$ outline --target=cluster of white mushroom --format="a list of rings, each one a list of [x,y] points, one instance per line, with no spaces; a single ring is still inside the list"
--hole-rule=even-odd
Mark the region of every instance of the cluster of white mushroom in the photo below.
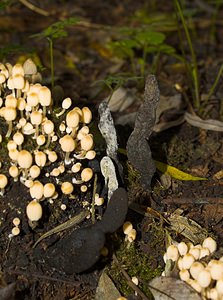
[[[184,281],[192,287],[199,293],[200,293],[204,299],[209,299],[218,300],[223,299],[223,256],[219,260],[215,259],[211,259],[207,263],[201,259],[214,253],[217,248],[217,244],[215,240],[211,237],[207,237],[202,244],[194,245],[191,243],[180,242],[169,246],[164,256],[164,261],[171,260],[175,263],[179,271],[179,275],[180,279]]]
[[[123,225],[123,231],[125,235],[125,240],[131,243],[136,239],[136,235],[137,235],[136,229],[133,228],[133,224],[129,221],[126,221]]]
[[[41,201],[47,199],[51,202],[58,197],[58,184],[60,187],[60,191],[66,195],[72,195],[74,189],[74,185],[79,185],[82,192],[86,192],[88,188],[87,183],[93,178],[93,169],[83,166],[82,159],[91,160],[95,158],[96,153],[93,149],[94,145],[93,135],[90,133],[89,124],[92,120],[92,115],[91,110],[87,107],[80,108],[76,107],[70,109],[73,101],[69,98],[64,99],[62,103],[62,109],[56,116],[52,110],[53,101],[50,89],[35,82],[42,77],[37,71],[37,67],[31,59],[27,59],[23,65],[19,64],[12,65],[8,63],[4,64],[0,63],[0,116],[8,125],[8,129],[6,133],[0,132],[0,144],[4,141],[7,145],[7,149],[10,162],[10,166],[7,171],[4,168],[4,162],[1,162],[3,171],[0,175],[0,192],[3,196],[11,176],[15,182],[19,180],[29,189],[31,200],[27,205],[26,213],[30,222],[37,222],[42,216],[42,212]],[[58,162],[58,153],[55,147],[58,140],[61,148],[64,153],[64,161]],[[62,181],[64,171],[73,174],[72,182]],[[55,128],[54,120],[59,118],[66,112],[67,112],[59,126]],[[49,178],[49,182],[44,184],[39,180],[40,175]],[[45,172],[45,166],[51,168],[51,172]],[[54,178],[55,184],[50,181],[50,177]],[[67,208],[63,205],[62,210]]]

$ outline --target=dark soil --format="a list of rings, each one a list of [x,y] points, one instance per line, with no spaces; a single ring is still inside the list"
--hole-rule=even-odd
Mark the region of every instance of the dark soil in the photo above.
[[[94,299],[98,280],[105,267],[121,294],[132,299],[141,299],[140,295],[135,296],[115,264],[111,254],[115,253],[122,267],[132,276],[139,276],[142,284],[139,286],[150,300],[152,296],[145,287],[148,281],[162,272],[163,264],[162,257],[166,249],[166,229],[173,238],[179,241],[186,238],[180,233],[171,231],[160,216],[167,218],[178,208],[182,209],[183,216],[194,220],[217,239],[219,247],[223,247],[223,206],[222,193],[223,177],[217,172],[222,171],[223,155],[223,137],[221,132],[204,130],[193,126],[185,122],[158,133],[154,132],[150,138],[149,142],[154,160],[161,161],[192,175],[208,178],[202,181],[183,181],[168,177],[163,178],[157,169],[151,184],[151,192],[143,190],[129,168],[124,154],[120,154],[120,160],[124,167],[125,187],[128,192],[130,202],[134,202],[141,211],[130,206],[126,219],[132,222],[137,231],[137,240],[128,248],[121,228],[114,233],[107,234],[105,244],[109,251],[108,256],[99,258],[98,262],[85,272],[68,274],[45,262],[43,253],[47,253],[47,249],[73,233],[78,228],[83,228],[92,225],[92,219],[85,220],[77,226],[46,238],[34,250],[33,245],[42,234],[63,223],[81,211],[83,201],[91,202],[94,182],[88,183],[88,193],[81,193],[78,187],[73,193],[75,199],[70,199],[61,193],[52,205],[43,201],[44,216],[35,228],[29,227],[25,211],[30,195],[24,185],[11,179],[5,193],[0,202],[0,288],[8,287],[9,297],[2,299],[31,300]],[[43,84],[50,86],[50,63],[47,39],[30,37],[55,22],[71,16],[78,16],[84,22],[67,27],[68,36],[60,38],[54,44],[55,82],[59,91],[54,92],[58,100],[55,108],[57,112],[61,100],[67,97],[72,97],[75,106],[88,106],[93,110],[94,120],[92,127],[96,141],[98,155],[94,166],[98,166],[100,159],[105,153],[105,144],[97,129],[98,116],[97,109],[101,101],[110,94],[110,90],[104,86],[99,86],[98,81],[115,74],[140,75],[140,67],[138,63],[136,73],[132,74],[130,59],[118,59],[106,46],[107,42],[118,38],[117,27],[141,27],[148,23],[149,17],[143,24],[143,15],[166,16],[170,22],[174,17],[174,5],[166,1],[74,1],[31,1],[49,13],[48,18],[28,8],[19,1],[12,1],[0,10],[0,60],[14,64],[18,61],[22,62],[30,56],[42,67]],[[191,30],[199,68],[201,98],[208,94],[222,63],[222,5],[217,13],[216,20],[212,22],[209,4],[205,5],[205,11],[197,4],[201,1],[185,1],[188,9],[196,11],[190,17],[193,25],[188,26]],[[183,103],[181,108],[169,110],[171,117],[182,115],[186,111],[193,111],[202,117],[222,120],[222,112],[221,103],[223,92],[221,79],[207,105],[203,106],[200,112],[194,104],[187,72],[185,66],[172,56],[161,54],[154,69],[154,54],[150,54],[146,61],[146,75],[155,70],[161,95],[170,98],[180,92],[175,89],[176,82],[183,87],[182,97]],[[122,112],[113,113],[114,120],[123,115],[137,111],[143,96],[143,82],[132,80],[123,85],[134,97],[134,103]],[[160,22],[159,31],[165,33],[167,43],[175,48],[178,54],[182,56],[177,28],[171,28]],[[121,148],[125,148],[127,140],[132,128],[127,126],[116,126]],[[21,218],[20,235],[10,238],[13,217]],[[10,164],[6,154],[6,145],[0,147],[0,160],[7,169]],[[191,60],[187,40],[183,37],[185,57]],[[104,192],[104,182],[100,173],[97,186],[100,192]],[[96,211],[99,221],[107,208],[103,206]],[[168,122],[168,114],[165,110],[159,121]],[[61,249],[65,258],[69,253],[69,246]],[[69,174],[60,179],[64,180],[72,180]],[[60,208],[61,204],[66,204],[67,208],[64,212]],[[1,134],[7,130],[1,122]],[[48,181],[43,173],[40,178],[44,182]],[[146,214],[141,213],[145,207],[150,207]],[[142,50],[138,49],[136,56],[140,57]],[[59,147],[56,143],[54,147],[59,151]],[[64,159],[61,152],[60,160]],[[46,171],[51,172],[51,166]],[[16,283],[10,288],[10,283]],[[142,265],[135,263],[141,261]],[[57,179],[52,179],[55,184]]]

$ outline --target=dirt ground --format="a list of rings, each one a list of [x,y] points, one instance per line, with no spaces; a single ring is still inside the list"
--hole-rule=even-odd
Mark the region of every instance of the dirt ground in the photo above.
[[[121,111],[117,110],[113,113],[120,149],[119,158],[124,169],[124,185],[129,195],[129,208],[126,219],[132,223],[137,232],[136,240],[132,244],[127,243],[121,227],[115,232],[107,235],[105,244],[109,254],[100,256],[99,261],[88,270],[79,274],[68,274],[43,261],[43,255],[48,248],[73,232],[72,228],[50,236],[33,249],[33,245],[42,234],[63,223],[81,211],[83,201],[90,203],[95,182],[88,183],[88,193],[81,193],[79,187],[75,187],[72,200],[61,193],[53,206],[43,200],[44,216],[36,227],[31,228],[27,221],[26,206],[30,196],[26,187],[18,181],[9,180],[9,185],[0,200],[0,295],[4,288],[6,292],[2,299],[32,300],[94,299],[100,276],[105,269],[120,293],[128,299],[153,299],[148,287],[148,282],[153,278],[160,275],[164,268],[163,256],[169,236],[176,241],[188,240],[189,236],[176,229],[172,228],[166,220],[177,210],[184,217],[198,223],[205,232],[215,238],[219,248],[223,246],[223,206],[222,195],[223,175],[222,171],[223,155],[223,136],[219,126],[214,130],[203,129],[202,126],[194,126],[183,118],[186,111],[203,119],[223,120],[222,96],[223,92],[221,77],[206,104],[205,100],[214,83],[222,63],[222,5],[213,4],[212,1],[184,1],[188,25],[196,54],[200,88],[199,87],[200,107],[195,104],[193,92],[194,85],[184,61],[191,62],[191,52],[182,27],[180,36],[176,20],[174,3],[165,1],[134,1],[130,0],[118,1],[39,1],[35,0],[30,8],[25,1],[3,1],[0,5],[0,61],[14,64],[18,62],[23,63],[29,56],[35,61],[42,75],[44,85],[51,86],[49,43],[46,37],[31,36],[41,32],[53,23],[72,17],[77,17],[80,21],[72,25],[66,26],[66,36],[60,36],[54,40],[54,67],[55,83],[53,94],[56,100],[54,110],[58,113],[62,98],[71,97],[74,106],[89,106],[93,113],[93,120],[91,128],[95,138],[97,156],[95,169],[105,153],[105,143],[97,128],[98,120],[98,105],[120,84],[134,101]],[[133,128],[130,115],[137,111],[143,99],[144,83],[144,75],[155,73],[159,86],[162,103],[166,103],[156,122],[156,128],[150,137],[149,143],[154,161],[160,161],[187,173],[208,180],[181,180],[160,171],[158,167],[152,179],[150,192],[143,190],[128,162],[124,152],[129,135]],[[174,54],[149,52],[142,63],[143,47],[135,48],[133,58],[129,56],[118,55],[109,45],[122,37],[120,28],[150,28],[165,35],[165,44],[175,48]],[[4,143],[0,149],[0,160],[6,169],[11,165]],[[12,220],[19,215],[21,222],[19,236],[11,236]],[[125,272],[131,277],[138,276],[140,293],[130,286]],[[105,79],[116,74],[124,80],[121,84],[114,81],[106,88]],[[99,170],[98,181],[98,190],[103,191],[104,180]],[[85,219],[77,228],[91,226],[91,219]],[[59,154],[59,161],[64,160],[59,145],[55,143],[54,148]],[[103,206],[95,211],[100,219],[107,207]],[[6,134],[7,126],[0,120],[1,135]],[[126,114],[129,119],[127,123],[117,121]],[[72,174],[66,173],[61,180],[71,180]],[[63,250],[65,258],[69,251],[69,243]],[[42,174],[40,178],[43,183],[47,183],[47,178]],[[66,210],[60,210],[62,204],[66,204]],[[49,174],[53,169],[49,166],[46,170]]]

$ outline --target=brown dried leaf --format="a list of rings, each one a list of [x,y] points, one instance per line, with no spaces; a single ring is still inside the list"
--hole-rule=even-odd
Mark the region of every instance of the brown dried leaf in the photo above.
[[[117,300],[121,295],[108,275],[104,272],[103,272],[99,280],[98,286],[96,291],[95,300]]]
[[[202,299],[200,295],[191,287],[181,280],[170,277],[165,277],[161,276],[161,277],[154,278],[151,282],[150,280],[149,287],[151,292],[156,300],[200,300]]]

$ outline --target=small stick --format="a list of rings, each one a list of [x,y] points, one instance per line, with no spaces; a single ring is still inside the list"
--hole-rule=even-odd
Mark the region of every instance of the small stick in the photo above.
[[[19,0],[21,3],[31,10],[41,15],[45,16],[49,16],[50,14],[50,13],[36,6],[35,6],[31,3],[26,0]]]
[[[113,256],[112,255],[114,261],[126,279],[127,280],[127,284],[137,293],[138,293],[143,300],[149,300],[149,298],[135,285],[126,271],[121,267],[119,262],[116,256],[115,255],[114,253]]]

